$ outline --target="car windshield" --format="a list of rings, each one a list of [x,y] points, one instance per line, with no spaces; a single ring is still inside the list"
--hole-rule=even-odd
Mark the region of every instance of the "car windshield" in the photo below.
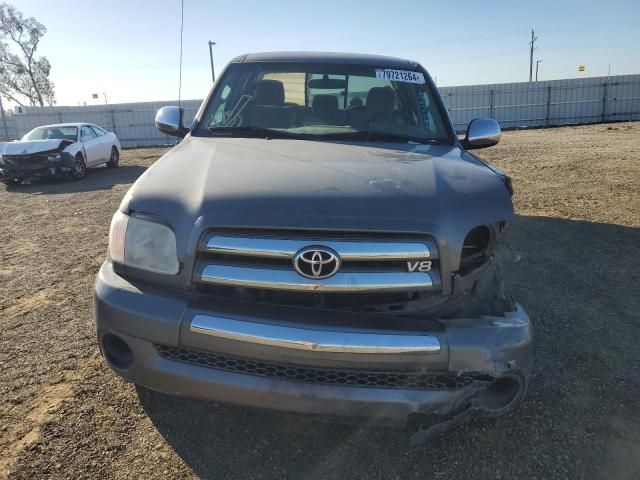
[[[335,65],[291,63],[262,63],[232,64],[219,81],[193,135],[198,136],[228,135],[245,136],[271,136],[318,139],[329,138],[392,141],[413,141],[427,143],[451,143],[452,139],[444,120],[445,116],[436,98],[434,88],[421,70],[402,70],[371,66],[341,64]]]
[[[27,141],[54,139],[65,139],[75,141],[77,141],[78,128],[74,126],[53,126],[49,127],[39,127],[32,130],[23,136],[22,140]]]

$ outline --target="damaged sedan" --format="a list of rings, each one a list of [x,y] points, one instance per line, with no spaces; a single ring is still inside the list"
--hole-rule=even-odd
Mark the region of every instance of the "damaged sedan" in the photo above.
[[[0,180],[7,185],[17,185],[26,179],[38,176],[48,176],[65,175],[76,180],[82,179],[85,175],[88,167],[104,164],[111,168],[118,167],[121,145],[116,135],[93,124],[85,123],[67,123],[42,126],[35,128],[23,136],[21,140],[0,144]]]
[[[417,446],[472,416],[500,416],[516,408],[525,394],[533,360],[533,330],[525,309],[504,292],[496,250],[514,213],[510,178],[469,151],[496,145],[502,132],[495,119],[473,119],[463,140],[458,137],[437,89],[423,66],[410,60],[354,54],[293,52],[242,55],[230,62],[188,129],[183,123],[183,109],[165,106],[155,117],[159,130],[184,139],[154,164],[133,184],[111,221],[108,257],[98,275],[95,290],[96,330],[101,351],[110,367],[125,379],[147,389],[233,404],[416,428],[411,439]]]

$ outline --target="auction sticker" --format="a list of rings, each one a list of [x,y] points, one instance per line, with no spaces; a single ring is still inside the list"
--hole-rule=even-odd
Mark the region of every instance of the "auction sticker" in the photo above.
[[[423,73],[419,72],[401,70],[389,69],[376,69],[376,78],[386,80],[406,82],[410,83],[425,84],[425,79]]]

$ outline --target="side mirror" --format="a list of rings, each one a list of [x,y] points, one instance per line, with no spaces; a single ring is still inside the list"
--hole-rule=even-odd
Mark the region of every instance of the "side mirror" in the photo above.
[[[155,124],[157,129],[163,133],[172,136],[183,138],[190,131],[183,126],[183,109],[176,106],[166,106],[159,109],[155,117]]]
[[[474,119],[469,123],[463,143],[464,148],[469,149],[487,148],[495,145],[499,142],[501,135],[501,129],[499,124],[496,120],[489,118],[477,118],[479,119]]]

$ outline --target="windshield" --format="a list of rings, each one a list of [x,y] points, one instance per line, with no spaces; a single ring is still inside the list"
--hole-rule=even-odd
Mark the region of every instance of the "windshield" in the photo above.
[[[29,141],[36,140],[59,139],[65,139],[75,141],[77,141],[78,128],[74,126],[62,126],[58,127],[38,127],[23,136],[22,140]]]
[[[216,135],[250,136],[272,134],[276,136],[299,138],[333,138],[400,141],[411,140],[428,143],[451,143],[451,138],[432,87],[421,71],[388,69],[361,65],[338,65],[263,63],[231,64],[217,85],[216,90],[193,134],[197,136]]]

